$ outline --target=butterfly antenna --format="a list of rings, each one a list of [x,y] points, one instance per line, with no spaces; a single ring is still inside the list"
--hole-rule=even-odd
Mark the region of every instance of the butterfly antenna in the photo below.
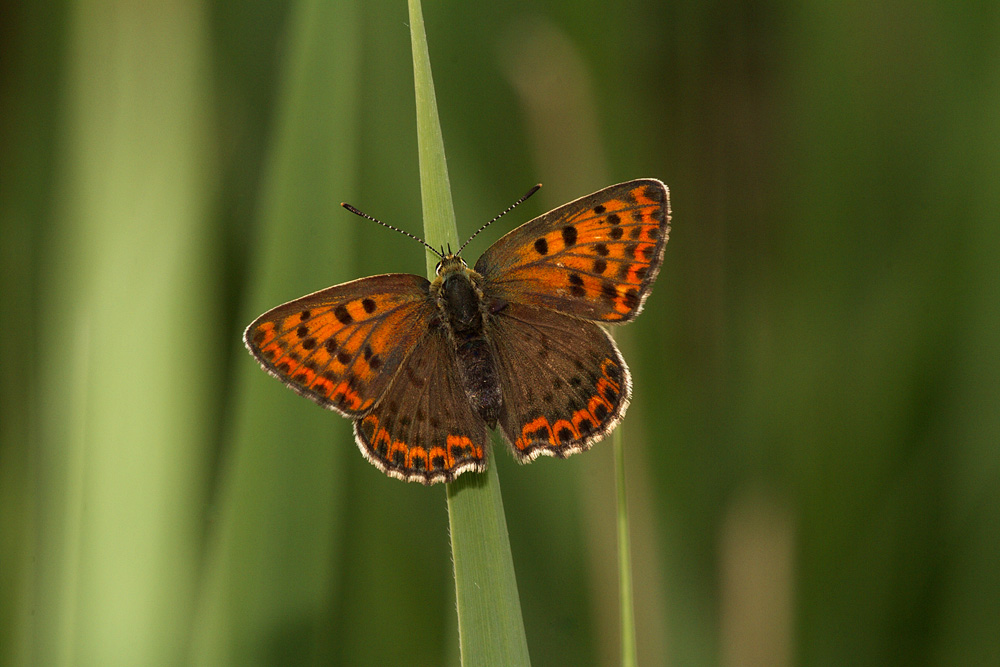
[[[406,231],[378,220],[378,219],[361,211],[349,204],[342,202],[341,206],[353,213],[359,216],[374,222],[387,228],[393,230],[421,243],[433,253],[439,257],[443,257],[442,253],[432,247],[422,239]]]
[[[481,227],[461,246],[456,254],[460,254],[467,245],[490,225],[525,201],[541,188],[543,184],[537,184],[531,188],[528,192],[502,212],[486,223]]]

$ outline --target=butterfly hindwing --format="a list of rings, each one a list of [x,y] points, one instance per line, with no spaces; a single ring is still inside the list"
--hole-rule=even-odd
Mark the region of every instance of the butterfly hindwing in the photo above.
[[[485,290],[497,298],[526,303],[600,322],[617,323],[630,321],[639,313],[659,270],[670,229],[669,193],[665,185],[656,179],[640,179],[609,187],[560,207],[521,226],[504,236],[486,251],[476,264],[476,271],[484,277]]]
[[[387,274],[357,280],[325,289],[277,307],[262,315],[249,326],[244,335],[244,343],[264,369],[298,393],[325,407],[351,417],[366,413],[385,392],[393,376],[427,329],[427,321],[437,309],[428,294],[429,282],[423,277],[406,274]]]
[[[363,455],[379,469],[391,476],[408,481],[419,481],[425,484],[447,481],[468,470],[482,471],[486,468],[487,425],[472,407],[459,378],[453,347],[443,328],[425,328],[426,333],[406,359],[382,398],[367,415],[355,421],[355,436]]]
[[[623,416],[632,393],[629,370],[611,338],[600,326],[565,314],[524,304],[510,303],[492,318],[491,325],[503,395],[500,425],[518,460],[526,463],[541,454],[562,457],[587,449],[610,432]]]

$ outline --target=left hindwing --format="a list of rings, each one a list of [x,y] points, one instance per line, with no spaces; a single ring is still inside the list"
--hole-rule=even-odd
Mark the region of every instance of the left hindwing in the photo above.
[[[481,256],[475,267],[484,280],[484,291],[492,298],[544,307],[590,320],[609,323],[628,322],[639,313],[659,270],[670,229],[670,211],[668,189],[656,179],[640,179],[612,186],[560,207],[517,228],[500,239]]]
[[[387,475],[408,481],[417,481],[427,484],[451,481],[466,470],[481,471],[485,469],[488,440],[488,426],[471,405],[460,380],[451,343],[442,328],[436,328],[423,336],[403,364],[382,398],[367,415],[355,421],[356,440],[364,456]]]

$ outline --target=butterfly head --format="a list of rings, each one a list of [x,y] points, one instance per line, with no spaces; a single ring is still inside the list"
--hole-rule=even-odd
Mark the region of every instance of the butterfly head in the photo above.
[[[449,252],[441,255],[441,260],[436,264],[435,273],[439,278],[444,279],[450,274],[460,271],[468,271],[468,264],[458,255]]]

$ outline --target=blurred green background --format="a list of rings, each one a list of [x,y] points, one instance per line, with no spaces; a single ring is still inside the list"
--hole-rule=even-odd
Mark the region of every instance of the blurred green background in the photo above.
[[[675,223],[663,270],[642,318],[618,333],[636,385],[625,425],[641,665],[985,665],[1000,655],[1000,9],[996,2],[517,2],[425,2],[424,11],[460,231],[467,235],[539,181],[547,187],[469,246],[471,260],[513,225],[603,186],[638,177],[659,177],[671,187]],[[422,232],[407,12],[403,0],[268,2],[174,0],[169,2],[0,2],[0,314],[0,663],[12,665],[458,664],[458,651],[444,490],[392,481],[361,459],[346,421],[298,397],[261,372],[239,342],[244,325],[268,307],[344,280],[380,272],[424,272],[424,256],[417,244],[341,211],[340,200],[417,234]],[[529,645],[534,665],[617,664],[618,634],[611,443],[581,456],[518,467],[501,451],[498,463]]]

